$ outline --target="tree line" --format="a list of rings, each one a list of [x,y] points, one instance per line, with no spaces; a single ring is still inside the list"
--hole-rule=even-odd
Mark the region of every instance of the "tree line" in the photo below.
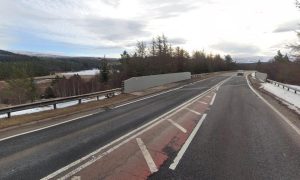
[[[196,51],[191,54],[182,48],[178,47],[174,47],[168,41],[167,37],[163,35],[154,38],[150,44],[143,42],[137,42],[135,50],[132,54],[125,51],[121,54],[120,63],[113,63],[107,59],[103,59],[96,64],[87,62],[86,67],[92,64],[93,69],[96,65],[100,70],[100,74],[86,80],[78,75],[75,75],[69,78],[57,76],[47,88],[41,93],[33,78],[33,76],[47,74],[49,70],[55,70],[55,66],[45,65],[50,62],[48,60],[32,59],[26,62],[15,60],[15,64],[11,65],[8,72],[9,76],[4,75],[7,79],[7,87],[0,92],[0,102],[7,104],[20,104],[36,100],[42,98],[51,98],[72,96],[104,90],[119,87],[121,87],[122,81],[131,77],[149,75],[171,73],[190,71],[194,74],[230,70],[235,69],[237,66],[229,54],[223,58],[219,55],[208,54],[203,51]],[[68,69],[68,65],[73,70],[74,61],[69,62],[63,68]],[[2,61],[0,68],[6,65]],[[36,73],[39,71],[44,71],[46,66],[46,72]]]
[[[30,67],[30,73],[34,76],[44,76],[52,74],[56,72],[76,71],[85,70],[96,68],[99,66],[99,59],[93,58],[88,58],[56,57],[39,57],[31,56],[16,54],[5,51],[0,51],[0,80],[5,80],[9,79],[14,78],[13,72],[15,68],[21,68],[24,66]]]
[[[187,51],[182,48],[178,47],[173,47],[171,43],[169,43],[167,38],[164,35],[153,38],[152,42],[148,44],[144,42],[138,42],[134,52],[130,54],[125,50],[121,55],[121,63],[120,70],[123,79],[130,78],[130,77],[147,75],[160,74],[181,72],[188,71],[193,74],[206,73],[218,71],[222,71],[231,70],[236,68],[236,64],[230,55],[225,56],[224,58],[219,55],[208,54],[203,51],[196,51],[191,54]]]

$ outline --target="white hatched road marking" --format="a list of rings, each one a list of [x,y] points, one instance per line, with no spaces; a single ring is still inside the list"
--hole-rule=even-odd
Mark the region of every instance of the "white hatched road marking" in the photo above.
[[[178,153],[172,164],[169,167],[170,169],[175,170],[179,162],[189,146],[199,129],[207,115],[208,114],[204,114],[201,118],[192,132],[185,143],[184,144]]]
[[[109,154],[123,145],[127,143],[133,139],[147,131],[164,121],[168,118],[179,112],[186,107],[202,98],[218,86],[224,83],[233,77],[233,76],[230,77],[220,82],[216,85],[204,92],[195,97],[188,100],[177,107],[167,112],[153,120],[138,128],[122,136],[100,148],[81,158],[58,170],[54,172],[43,178],[41,179],[44,180],[52,179],[66,171],[72,168],[76,167],[74,168],[76,169],[72,170],[59,179],[66,179],[71,177],[75,174],[79,172],[83,169],[89,166],[93,163],[105,156]],[[95,155],[108,148],[111,146],[114,146],[112,147],[106,151],[98,155]],[[76,166],[85,161],[88,161],[83,164],[77,167],[74,166]]]
[[[177,123],[170,119],[168,119],[168,121],[180,130],[184,133],[187,133],[187,130]]]
[[[72,180],[81,180],[81,177],[79,176],[75,176],[70,179]]]
[[[143,155],[145,159],[151,173],[157,172],[158,171],[157,167],[150,154],[145,145],[141,139],[142,138],[136,138],[137,143],[139,147],[140,148]]]
[[[214,93],[213,97],[210,103],[210,105],[213,105],[214,102],[216,97],[216,93]]]
[[[197,115],[201,115],[202,114],[194,110],[189,108],[184,108],[191,112]]]
[[[199,103],[207,105],[208,103],[201,101],[196,101]]]

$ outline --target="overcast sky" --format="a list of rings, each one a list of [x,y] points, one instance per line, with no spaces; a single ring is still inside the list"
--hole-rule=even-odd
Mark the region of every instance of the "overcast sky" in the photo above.
[[[201,50],[214,53],[231,54],[236,57],[259,56],[273,56],[279,48],[284,52],[289,52],[285,50],[285,46],[298,40],[294,32],[299,29],[300,11],[295,6],[295,0],[165,0],[0,0],[0,48],[9,50],[26,51],[76,56],[102,56],[117,57],[125,49],[131,50],[136,41],[148,41],[154,36],[165,34],[173,44],[186,48],[188,51]]]

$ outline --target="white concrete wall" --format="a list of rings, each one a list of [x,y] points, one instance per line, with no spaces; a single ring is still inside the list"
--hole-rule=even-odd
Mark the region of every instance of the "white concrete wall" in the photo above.
[[[125,93],[129,93],[137,91],[145,90],[145,89],[157,86],[164,85],[170,83],[186,80],[191,79],[191,73],[189,72],[185,72],[181,73],[176,73],[168,74],[154,75],[148,76],[134,77],[124,81],[124,91]]]
[[[261,81],[264,82],[266,82],[267,78],[267,74],[265,73],[255,72],[255,77]]]

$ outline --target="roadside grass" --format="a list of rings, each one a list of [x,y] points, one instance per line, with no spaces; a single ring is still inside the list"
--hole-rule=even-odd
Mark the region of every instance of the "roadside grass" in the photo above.
[[[12,118],[8,119],[8,118],[0,120],[0,129],[2,129],[14,126],[19,126],[19,125],[28,123],[36,121],[46,120],[50,120],[56,118],[61,118],[69,116],[67,115],[72,115],[81,113],[101,108],[106,108],[113,105],[114,104],[116,104],[128,101],[135,98],[136,96],[128,94],[122,94],[111,98],[98,101],[95,101],[87,103],[80,104],[73,106],[65,108],[35,113],[17,116],[13,116]]]

